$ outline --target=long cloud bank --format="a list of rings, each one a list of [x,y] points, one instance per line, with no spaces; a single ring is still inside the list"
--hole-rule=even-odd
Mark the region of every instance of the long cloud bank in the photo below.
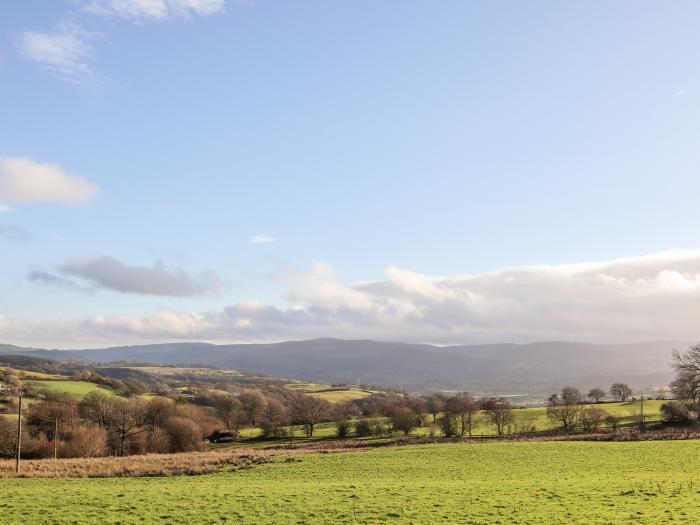
[[[0,314],[0,341],[61,347],[186,340],[205,340],[217,342],[270,341],[328,336],[344,338],[365,338],[446,344],[485,342],[549,340],[575,340],[597,342],[617,342],[666,339],[691,340],[700,336],[700,251],[670,251],[651,255],[606,261],[559,265],[515,267],[481,274],[444,277],[426,275],[395,267],[388,268],[382,281],[342,283],[329,265],[317,263],[308,274],[289,276],[282,280],[286,290],[285,306],[266,305],[258,301],[243,301],[222,310],[202,312],[164,311],[145,316],[105,316],[68,320],[24,321]]]

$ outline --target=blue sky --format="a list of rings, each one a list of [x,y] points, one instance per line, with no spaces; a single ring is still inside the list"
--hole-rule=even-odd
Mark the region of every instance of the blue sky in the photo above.
[[[538,277],[523,290],[539,287],[530,300],[542,308],[536,330],[531,320],[514,322],[511,310],[492,306],[515,301],[510,291],[480,290],[489,307],[472,304],[445,327],[428,319],[429,307],[401,287],[415,278],[451,291],[455,279],[548,264],[556,275],[586,260],[614,266],[614,278],[657,280],[673,271],[693,286],[700,277],[697,201],[700,184],[699,53],[698,2],[337,1],[127,0],[25,0],[0,5],[0,205],[13,210],[0,213],[0,341],[60,346],[198,338],[217,341],[266,340],[330,335],[440,342],[527,340],[542,338],[637,340],[643,337],[693,336],[694,325],[637,332],[648,321],[632,308],[623,331],[591,323],[580,329],[542,313],[588,302],[577,295],[552,298],[551,289],[563,286]],[[45,189],[41,165],[52,164],[69,183],[77,176],[92,188],[74,203],[51,195],[18,197],[17,189],[1,182],[40,173],[32,183]],[[642,276],[614,261],[662,253]],[[269,312],[269,318],[236,310],[253,304]],[[658,295],[643,314],[658,319]],[[473,284],[461,284],[458,297],[475,293]],[[688,319],[698,313],[684,290]],[[196,319],[197,327],[187,331],[183,317]],[[401,293],[375,292],[381,287],[402,289]]]

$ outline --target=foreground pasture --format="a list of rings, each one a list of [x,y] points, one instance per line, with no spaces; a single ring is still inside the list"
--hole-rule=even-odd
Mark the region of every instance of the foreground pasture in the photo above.
[[[696,474],[700,468],[700,442],[694,441],[602,443],[580,442],[517,442],[405,446],[346,453],[308,454],[275,457],[273,462],[238,471],[186,477],[89,479],[0,479],[0,523],[8,523],[278,523],[505,523],[697,523],[700,518],[700,486]]]

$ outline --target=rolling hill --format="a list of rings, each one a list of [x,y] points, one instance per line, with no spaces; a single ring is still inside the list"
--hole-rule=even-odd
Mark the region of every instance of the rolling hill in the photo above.
[[[673,375],[669,366],[672,348],[685,348],[690,343],[666,341],[619,345],[600,345],[564,342],[542,342],[527,344],[497,344],[441,347],[423,344],[390,343],[361,340],[316,339],[268,344],[247,344],[217,345],[205,343],[174,343],[65,351],[12,348],[14,354],[47,355],[63,359],[99,362],[123,361],[162,364],[198,364],[326,383],[362,383],[404,388],[417,391],[465,389],[487,393],[545,393],[569,384],[585,388],[597,385],[607,387],[612,381],[626,381],[636,388],[667,384]]]

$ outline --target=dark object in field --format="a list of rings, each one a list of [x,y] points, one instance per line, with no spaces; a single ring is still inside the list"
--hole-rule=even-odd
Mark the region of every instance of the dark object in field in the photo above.
[[[207,437],[208,443],[230,443],[235,441],[236,437],[234,433],[230,431],[215,431],[214,433]]]

